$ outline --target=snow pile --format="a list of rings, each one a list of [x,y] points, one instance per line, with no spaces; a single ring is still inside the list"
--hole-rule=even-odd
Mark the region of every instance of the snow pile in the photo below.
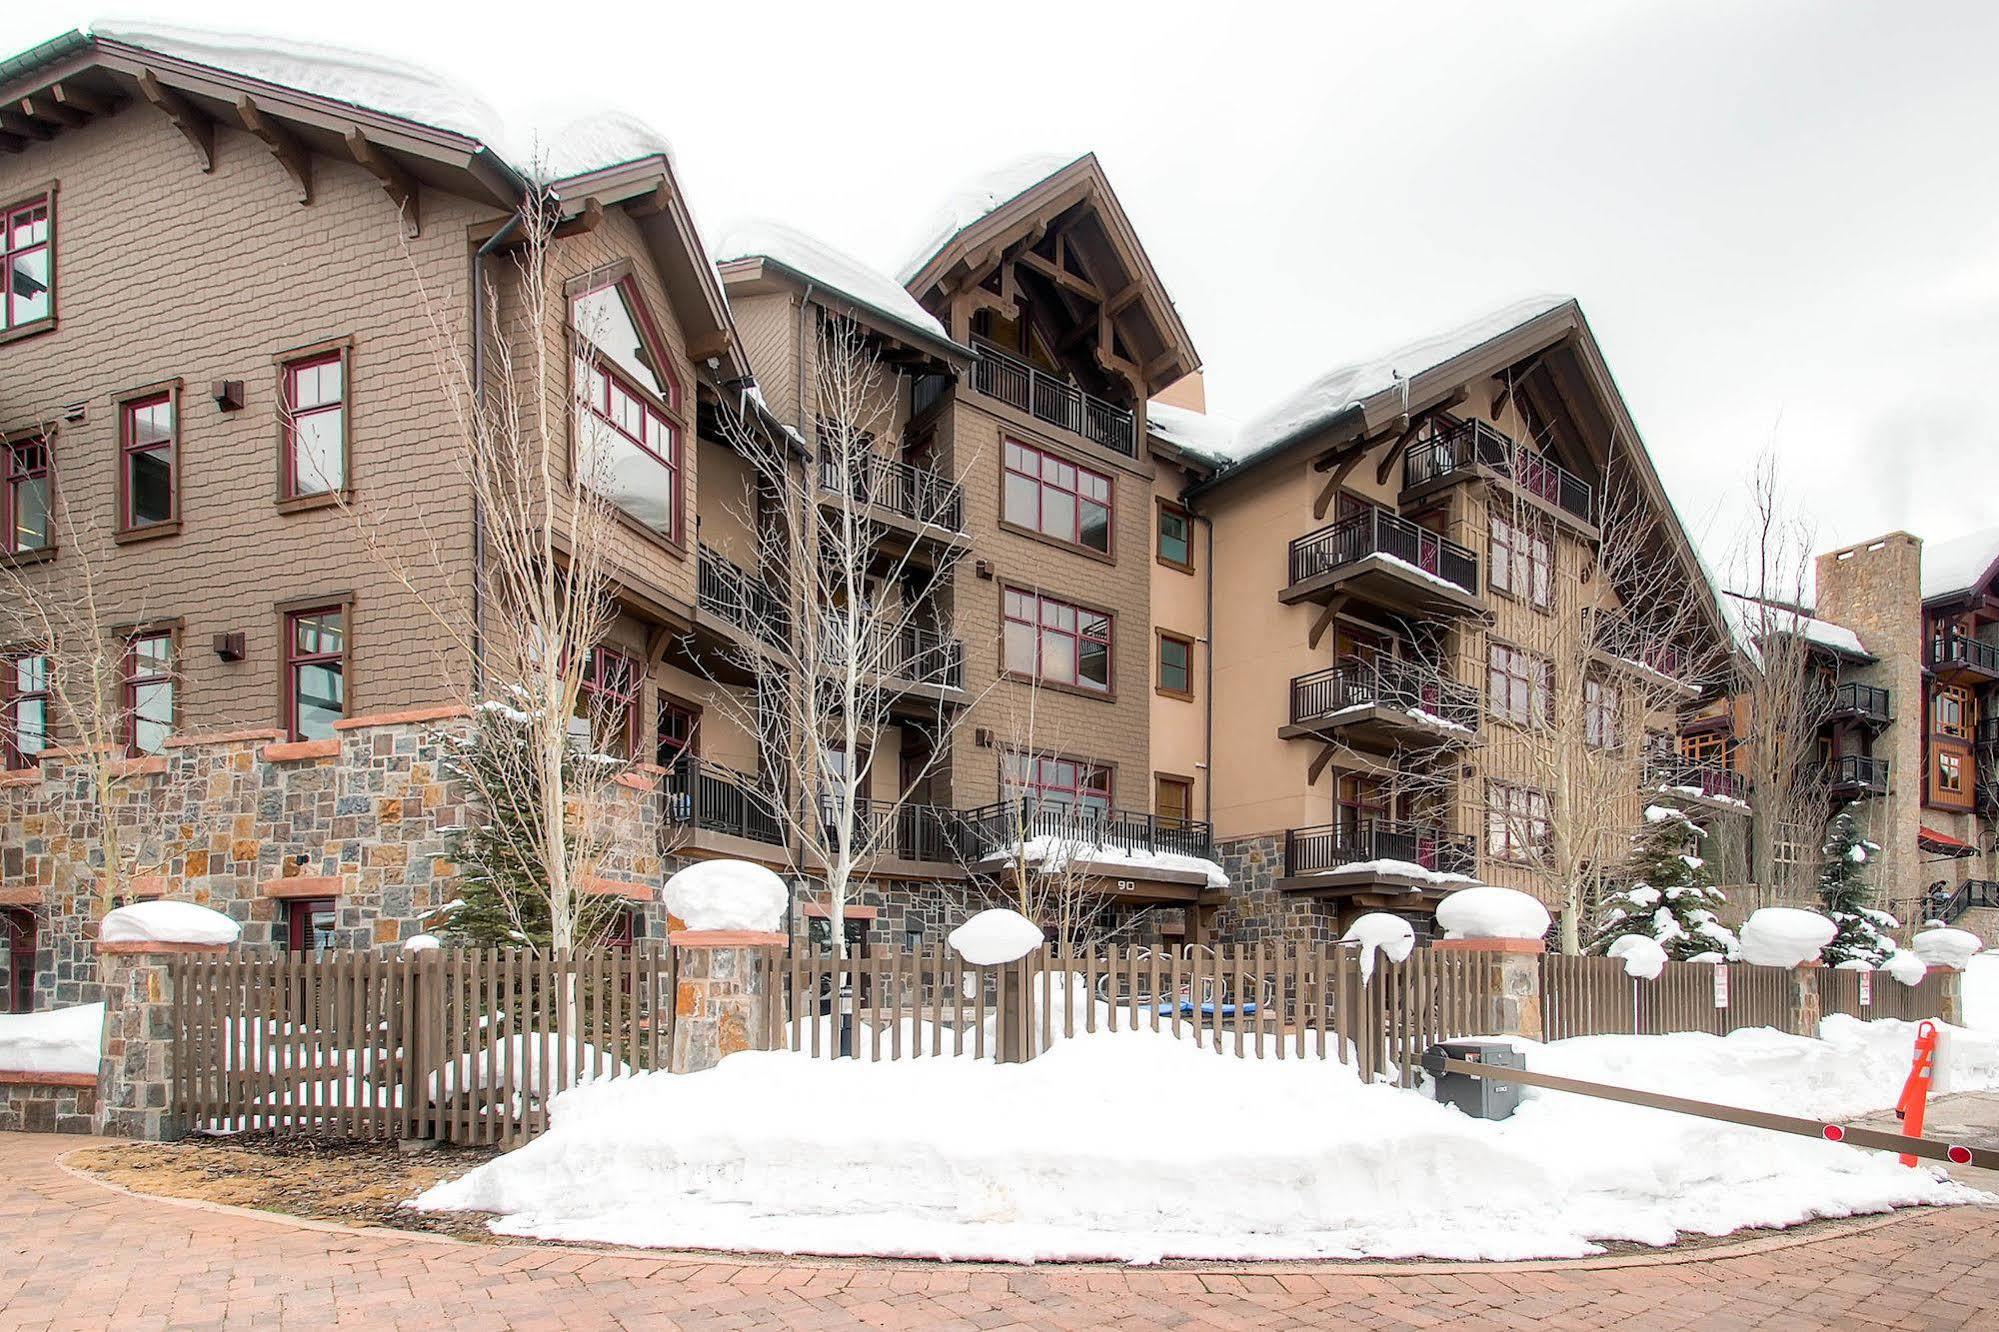
[[[492,1045],[457,1057],[430,1074],[426,1082],[431,1099],[442,1103],[465,1089],[507,1090],[517,1095],[543,1095],[584,1085],[599,1077],[629,1077],[633,1070],[609,1051],[554,1031],[536,1030],[502,1037]]]
[[[1924,930],[1916,933],[1912,941],[1913,950],[1920,959],[1932,966],[1942,966],[1963,970],[1973,955],[1983,950],[1983,943],[1975,934],[1958,928],[1944,927]]]
[[[1223,464],[1234,456],[1234,440],[1240,425],[1232,418],[1202,412],[1153,399],[1147,405],[1147,431],[1157,439],[1212,463]]]
[[[730,225],[713,251],[717,262],[759,257],[775,262],[827,291],[865,307],[887,321],[932,342],[952,343],[949,332],[895,280],[853,257],[793,227],[775,221],[753,220]]]
[[[1999,527],[1983,529],[1943,541],[1924,542],[1921,551],[1921,596],[1925,601],[1971,590],[1978,586],[1999,560]]]
[[[1656,940],[1646,935],[1626,934],[1611,942],[1606,956],[1622,960],[1626,975],[1640,979],[1657,979],[1663,972],[1668,959],[1664,950]]]
[[[1473,1120],[1416,1092],[1359,1082],[1350,1064],[1217,1058],[1190,1042],[1144,1031],[1077,1037],[1026,1064],[998,1066],[953,1059],[869,1062],[750,1051],[697,1076],[643,1075],[565,1094],[554,1103],[552,1130],[525,1147],[425,1193],[419,1208],[491,1210],[499,1234],[665,1247],[1006,1260],[1292,1259],[1364,1256],[1511,1259],[1587,1255],[1610,1239],[1662,1244],[1676,1237],[1983,1197],[1881,1153],[1529,1088],[1511,1121]],[[1890,1038],[1851,1047],[1835,1024],[1825,1043],[1756,1031],[1730,1037],[1604,1037],[1529,1048],[1529,1067],[1802,1113],[1879,1108],[1893,1103],[1907,1070],[1907,1050],[1889,1059]],[[1190,1152],[1185,1117],[1160,1107],[1197,1107],[1204,1122],[1253,1126],[1253,1132],[1209,1134]],[[1088,1115],[1038,1113],[1040,1107],[1088,1105]]]
[[[1343,937],[1343,941],[1360,944],[1360,964],[1363,982],[1370,981],[1374,970],[1376,951],[1382,952],[1393,964],[1407,961],[1415,945],[1413,928],[1408,920],[1400,916],[1381,912],[1370,912],[1357,917]]]
[[[1076,154],[1034,154],[1010,160],[997,168],[959,182],[946,197],[936,212],[928,219],[895,276],[899,283],[908,283],[959,233],[1001,208],[1021,194],[1080,159]]]
[[[1919,984],[1927,973],[1927,966],[1917,954],[1908,950],[1897,949],[1879,969],[1907,987]]]
[[[1537,940],[1544,937],[1551,924],[1549,913],[1540,901],[1527,893],[1501,887],[1478,886],[1455,891],[1443,898],[1436,908],[1437,923],[1444,928],[1446,939],[1516,939]]]
[[[674,160],[671,145],[660,131],[644,121],[621,110],[603,110],[574,118],[556,127],[534,146],[538,160],[530,164],[542,178],[558,184],[568,178],[651,157]]]
[[[1040,948],[1046,940],[1043,931],[1024,915],[1010,909],[999,908],[979,912],[952,931],[947,938],[948,945],[968,964],[974,966],[997,966],[1017,961]]]
[[[1805,614],[1787,606],[1774,605],[1745,594],[1724,591],[1718,601],[1738,645],[1754,663],[1762,660],[1759,644],[1762,639],[1779,634],[1796,635],[1811,643],[1842,655],[1862,660],[1873,659],[1856,633],[1846,627]]]
[[[417,953],[441,949],[441,941],[436,935],[421,933],[411,937],[403,942],[402,949],[405,953]]]
[[[100,925],[98,939],[100,943],[135,943],[150,942],[207,945],[227,945],[237,941],[242,933],[240,925],[223,914],[191,902],[171,900],[152,900],[116,908],[105,916]]]
[[[690,931],[773,931],[779,928],[789,900],[789,891],[781,878],[767,868],[746,861],[719,859],[697,862],[674,873],[664,885],[663,896],[668,913]]]
[[[1987,954],[1971,958],[1961,979],[1963,1012],[1967,1025],[1974,1029],[1999,1032],[1999,955]]]
[[[0,1014],[0,1072],[20,1073],[94,1074],[98,1073],[105,1005],[97,1003],[24,1014]]]
[[[1379,858],[1373,860],[1338,863],[1316,873],[1405,878],[1438,886],[1475,885],[1476,880],[1466,875],[1431,869],[1415,862],[1391,858]]]
[[[1816,912],[1798,908],[1772,907],[1754,911],[1740,931],[1740,957],[1749,964],[1790,969],[1818,960],[1821,950],[1835,937],[1836,927],[1832,921]]]
[[[1183,853],[1128,850],[1091,841],[1087,833],[1067,836],[1043,835],[991,853],[988,858],[1020,861],[1049,873],[1060,873],[1073,862],[1079,866],[1162,870],[1203,874],[1210,888],[1227,888],[1231,880],[1217,862]]]

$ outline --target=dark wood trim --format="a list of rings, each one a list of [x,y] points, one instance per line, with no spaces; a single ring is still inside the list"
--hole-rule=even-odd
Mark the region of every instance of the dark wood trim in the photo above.
[[[186,461],[182,398],[183,378],[175,377],[114,394],[112,400],[115,413],[117,452],[115,465],[113,541],[121,544],[173,535],[180,531],[183,519],[182,484]],[[128,524],[129,501],[127,410],[134,403],[164,395],[169,399],[173,424],[171,447],[173,458],[171,476],[170,518],[164,522],[135,527]]]
[[[60,178],[52,178],[19,192],[0,204],[0,217],[16,208],[44,199],[48,210],[49,312],[47,316],[0,332],[0,346],[55,331],[59,324],[60,310],[60,276],[59,211],[57,203],[60,186]]]
[[[998,674],[1000,678],[1103,702],[1115,702],[1118,696],[1117,671],[1119,664],[1118,629],[1119,613],[1110,608],[1074,599],[1070,594],[1042,590],[1038,585],[1006,582],[1003,578],[996,578],[998,643]],[[1022,592],[1106,617],[1110,625],[1108,645],[1107,689],[1101,691],[1086,686],[1047,679],[1010,670],[1006,663],[1005,627],[1007,623],[1006,594],[1008,590]],[[1037,637],[1040,626],[1037,619]]]
[[[277,476],[275,505],[280,513],[289,514],[339,504],[351,498],[354,484],[353,469],[354,391],[353,362],[354,337],[350,333],[273,354],[277,410]],[[291,367],[337,353],[341,364],[342,394],[342,484],[333,490],[308,494],[292,494],[293,474],[288,394]]]
[[[1176,700],[1191,702],[1196,698],[1192,686],[1195,668],[1194,659],[1198,644],[1195,637],[1155,626],[1154,677],[1156,695]],[[1170,689],[1163,684],[1163,663],[1162,654],[1163,644],[1168,641],[1179,642],[1187,648],[1187,669],[1189,688],[1185,691]]]
[[[1022,746],[1003,743],[996,746],[996,769],[999,781],[998,790],[1002,799],[1007,795],[1006,759],[1009,754],[1024,755],[1030,758],[1045,758],[1102,768],[1108,772],[1111,784],[1106,797],[1111,808],[1117,807],[1117,793],[1120,782],[1120,763],[1114,760],[1096,758],[1067,750],[1040,746]]]
[[[1190,575],[1197,573],[1192,559],[1194,552],[1194,522],[1192,512],[1184,505],[1163,496],[1155,495],[1154,529],[1152,533],[1155,561],[1159,565]],[[1166,557],[1160,549],[1163,526],[1162,519],[1168,509],[1186,519],[1189,560],[1183,563]]]
[[[291,620],[296,614],[315,610],[339,608],[342,613],[342,646],[343,718],[356,717],[353,661],[356,594],[350,590],[289,599],[275,604],[277,635],[277,667],[278,715],[280,726],[289,742],[299,741],[291,696]]]
[[[998,470],[997,486],[998,510],[995,524],[1001,530],[1114,567],[1118,561],[1118,544],[1117,532],[1120,503],[1117,474],[1095,462],[1078,458],[1070,451],[1038,444],[1023,438],[1011,438],[1003,431],[1000,436],[997,464]],[[1010,442],[1038,453],[1050,454],[1059,460],[1103,478],[1109,483],[1110,498],[1106,531],[1108,549],[1103,551],[1022,525],[1006,518],[1006,447]],[[1078,529],[1080,533],[1081,497],[1078,493]]]

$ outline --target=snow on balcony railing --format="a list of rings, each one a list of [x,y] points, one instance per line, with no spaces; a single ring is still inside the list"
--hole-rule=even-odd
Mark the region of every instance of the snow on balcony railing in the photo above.
[[[1432,438],[1412,445],[1405,461],[1405,488],[1480,467],[1512,481],[1519,488],[1585,521],[1592,521],[1594,495],[1590,484],[1552,460],[1528,448],[1483,421],[1467,420]]]
[[[1374,554],[1384,555],[1412,567],[1417,572],[1476,595],[1479,589],[1477,556],[1467,548],[1378,506],[1368,505],[1363,510],[1291,542],[1288,554],[1289,582],[1294,585]]]
[[[1458,731],[1476,733],[1480,720],[1480,704],[1477,692],[1428,668],[1392,661],[1365,662],[1350,656],[1332,667],[1294,677],[1290,684],[1290,722],[1301,725],[1333,717],[1350,709],[1372,705],[1390,708],[1434,724],[1440,732]]]

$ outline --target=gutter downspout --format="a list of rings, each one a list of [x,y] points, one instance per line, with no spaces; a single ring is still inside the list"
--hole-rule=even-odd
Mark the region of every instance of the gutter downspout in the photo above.
[[[1205,578],[1204,630],[1206,642],[1204,705],[1204,819],[1209,825],[1212,839],[1213,831],[1213,799],[1214,667],[1213,660],[1215,647],[1213,622],[1214,588],[1213,523],[1207,515],[1198,513],[1194,516],[1200,521],[1206,533],[1204,570]]]
[[[472,365],[475,411],[483,411],[486,394],[485,371],[486,321],[484,271],[484,260],[508,238],[522,220],[517,209],[495,234],[478,248],[469,264],[472,289]],[[484,690],[484,599],[482,590],[486,553],[485,513],[474,490],[472,519],[473,574],[471,582],[473,638],[472,683],[475,696]]]

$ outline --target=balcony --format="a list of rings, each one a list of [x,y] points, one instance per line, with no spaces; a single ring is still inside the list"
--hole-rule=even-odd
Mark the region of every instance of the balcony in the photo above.
[[[1587,524],[1594,523],[1594,497],[1592,487],[1578,476],[1523,445],[1483,421],[1468,420],[1442,434],[1410,446],[1404,465],[1404,489],[1414,490],[1472,475],[1495,477],[1568,516]]]
[[[1370,506],[1290,543],[1288,555],[1288,585],[1278,596],[1285,605],[1308,601],[1322,603],[1349,593],[1398,613],[1420,616],[1481,610],[1478,557],[1468,549],[1378,506]]]
[[[1680,646],[1658,636],[1656,631],[1616,611],[1586,607],[1581,611],[1582,631],[1591,651],[1609,664],[1635,666],[1662,678],[1674,687],[1691,695],[1698,696],[1699,686],[1692,663]]]
[[[859,630],[866,640],[853,655],[868,674],[907,685],[954,691],[963,689],[963,643],[920,626],[905,624],[898,626],[877,622],[863,624]],[[829,661],[847,658],[845,638],[849,631],[846,621],[836,611],[823,618],[824,656]]]
[[[1857,723],[1875,731],[1893,721],[1889,691],[1881,687],[1848,681],[1833,688],[1827,703],[1826,720],[1830,722]]]
[[[1951,633],[1931,637],[1928,664],[1937,677],[1945,682],[1966,684],[1975,686],[1999,680],[1999,646],[1963,634]]]
[[[1743,812],[1748,810],[1748,783],[1744,774],[1716,760],[1688,759],[1673,755],[1649,755],[1645,761],[1643,782],[1646,788],[1662,795],[1709,806]]]
[[[845,483],[850,483],[855,502],[888,511],[920,528],[936,528],[951,533],[963,532],[963,486],[937,473],[872,451],[858,453],[849,477],[843,479],[837,458],[821,456],[819,476],[821,489],[828,497],[838,497]]]
[[[963,816],[950,808],[921,804],[859,799],[854,803],[855,844],[872,847],[878,855],[908,862],[923,862],[960,867],[974,857],[969,856],[963,826]],[[822,814],[831,829],[837,818],[830,807],[822,804]]]
[[[1404,896],[1412,891],[1443,891],[1455,885],[1454,878],[1470,879],[1476,872],[1476,840],[1470,835],[1450,834],[1437,825],[1370,818],[1349,824],[1336,824],[1286,830],[1284,841],[1284,868],[1280,888],[1297,892],[1382,892]]]
[[[1291,679],[1288,724],[1279,730],[1280,738],[1337,739],[1358,749],[1379,750],[1467,743],[1475,739],[1480,721],[1480,701],[1476,691],[1438,675],[1433,669],[1392,661],[1366,662],[1350,657],[1333,666]]]
[[[755,634],[774,645],[783,640],[785,620],[784,606],[767,584],[709,546],[703,544],[698,547],[697,578],[697,605],[699,610],[713,615],[733,627]]]
[[[1999,881],[1973,879],[1960,882],[1945,900],[1932,902],[1932,914],[1947,925],[1955,924],[1969,909],[1999,909]]]
[[[665,784],[665,824],[670,828],[696,834],[706,834],[737,838],[771,847],[781,847],[785,839],[769,795],[758,788],[754,777],[687,755],[668,768]]]
[[[1999,716],[1980,718],[1975,731],[1975,745],[1989,755],[1999,752]]]
[[[1178,854],[1206,859],[1212,857],[1212,828],[1207,822],[1084,805],[1038,797],[998,802],[958,814],[968,851],[979,860],[1005,855],[1020,841],[1047,837],[1077,847],[1083,860],[1090,847],[1128,854]]]
[[[973,385],[979,393],[1004,403],[1039,420],[1082,436],[1098,445],[1129,458],[1138,457],[1135,415],[1130,411],[1086,393],[1030,365],[982,344],[972,370]]]
[[[1883,796],[1887,793],[1889,780],[1889,760],[1861,755],[1845,755],[1833,759],[1825,768],[1829,794],[1834,800],[1847,801]]]

